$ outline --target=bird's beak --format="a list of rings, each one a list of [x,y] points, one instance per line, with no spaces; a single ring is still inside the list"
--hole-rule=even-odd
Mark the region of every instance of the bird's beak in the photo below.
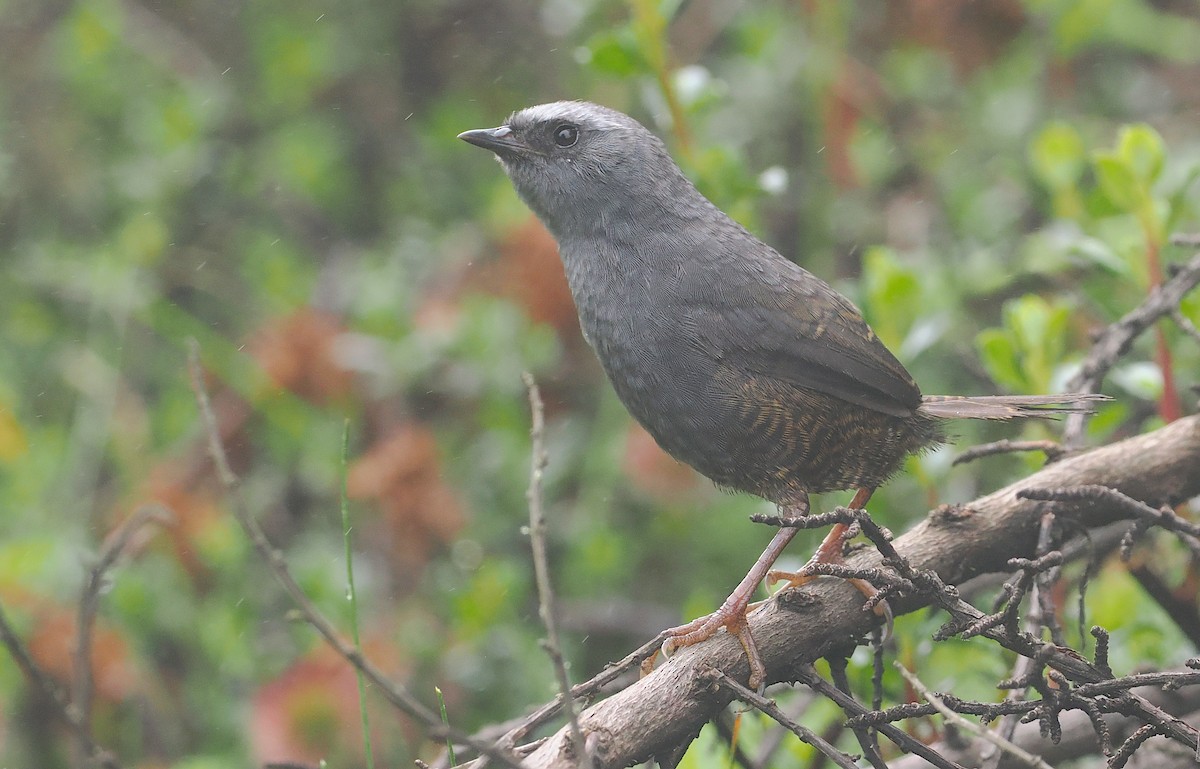
[[[511,127],[506,124],[498,127],[489,129],[478,129],[466,131],[458,135],[458,138],[471,144],[491,151],[499,155],[512,155],[528,149],[527,145],[517,139]]]

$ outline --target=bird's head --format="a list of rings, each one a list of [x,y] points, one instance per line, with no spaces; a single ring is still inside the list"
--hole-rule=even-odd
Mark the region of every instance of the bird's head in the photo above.
[[[587,102],[567,101],[536,105],[513,113],[504,124],[496,128],[471,130],[458,135],[460,139],[494,152],[522,198],[558,238],[588,230],[602,224],[609,214],[636,205],[636,201],[653,199],[664,183],[683,179],[661,141],[633,118],[611,109]]]

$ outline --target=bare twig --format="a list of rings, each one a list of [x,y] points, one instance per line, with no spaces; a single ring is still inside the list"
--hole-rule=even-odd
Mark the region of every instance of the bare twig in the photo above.
[[[870,727],[854,725],[850,727],[863,751],[863,755],[875,769],[887,769],[886,763],[879,751],[878,736],[876,731]],[[854,696],[847,673],[848,659],[843,656],[829,656],[827,660],[834,686],[850,698]]]
[[[164,522],[170,513],[160,505],[150,504],[141,507],[111,533],[104,543],[80,598],[77,616],[76,640],[73,655],[72,700],[68,702],[59,687],[32,659],[0,608],[0,638],[21,669],[71,729],[80,766],[88,763],[113,769],[118,769],[119,765],[114,755],[94,741],[91,730],[91,710],[93,683],[91,663],[92,631],[107,573],[116,562],[136,532],[150,521]]]
[[[1063,447],[1055,441],[1045,440],[1016,441],[1008,439],[1003,439],[995,442],[978,445],[965,450],[953,460],[952,465],[956,466],[974,461],[981,458],[1001,454],[1034,451],[1040,451],[1044,453],[1048,461],[1054,461],[1066,453]]]
[[[816,692],[830,699],[841,708],[848,717],[861,716],[871,712],[851,696],[824,680],[811,665],[803,665],[798,670],[798,680],[808,686]],[[929,748],[910,735],[889,723],[871,724],[881,733],[902,749],[920,756],[939,769],[964,769],[960,765],[948,759]]]
[[[1044,760],[1027,752],[1000,735],[973,722],[953,711],[942,702],[941,698],[930,691],[919,678],[898,661],[894,661],[893,665],[911,686],[947,720],[961,729],[989,741],[1002,751],[1013,756],[1027,765],[1039,769],[1053,769]]]
[[[188,362],[194,392],[216,472],[230,499],[234,516],[257,552],[270,568],[274,576],[293,601],[308,624],[316,630],[333,650],[367,677],[393,706],[422,723],[433,737],[440,739],[448,737],[458,743],[464,744],[512,769],[522,769],[521,762],[509,753],[488,743],[483,743],[441,722],[440,717],[417,699],[402,685],[391,680],[349,642],[345,640],[334,626],[310,600],[295,580],[282,554],[271,545],[255,518],[250,514],[240,493],[238,478],[232,471],[220,439],[217,424],[205,386],[197,342],[190,339]]]
[[[727,689],[738,699],[759,710],[793,733],[802,741],[810,745],[843,769],[857,769],[856,765],[849,755],[840,750],[809,729],[797,723],[782,712],[774,700],[768,699],[738,682],[714,667],[709,672],[715,682]]]
[[[83,724],[76,709],[72,707],[55,681],[34,662],[30,654],[10,623],[6,614],[0,605],[0,640],[28,680],[53,708],[56,715],[64,721],[81,745],[86,745],[85,752],[91,762],[105,769],[120,769],[121,765],[112,753],[94,741],[90,729]]]
[[[1079,370],[1065,385],[1067,392],[1097,392],[1104,378],[1137,337],[1153,326],[1161,318],[1169,315],[1177,308],[1184,297],[1200,284],[1200,252],[1186,262],[1182,263],[1168,280],[1152,290],[1143,303],[1103,330],[1096,340]],[[1063,445],[1070,450],[1082,444],[1085,415],[1071,414],[1066,417],[1063,434]]]
[[[1149,686],[1176,689],[1185,686],[1200,685],[1200,671],[1161,671],[1148,673],[1134,674],[1092,684],[1081,685],[1074,690],[1075,694],[1088,697],[1103,696],[1122,693],[1134,688]]]
[[[1033,600],[1025,622],[1025,631],[1040,638],[1044,617],[1053,613],[1053,606],[1048,603],[1049,584],[1045,577],[1052,572],[1057,573],[1058,566],[1037,573],[1032,582]],[[1055,515],[1047,509],[1041,516],[1036,554],[1040,558],[1052,552]],[[1003,741],[1011,741],[1020,720],[1014,713],[1003,717],[993,736]],[[1034,672],[1035,663],[1029,656],[1017,656],[1011,678],[1015,680],[1025,679]],[[997,750],[986,756],[982,769],[996,769],[1004,752]],[[1014,688],[1006,696],[1006,702],[1016,702],[1026,699],[1026,689]]]
[[[1091,664],[1070,650],[1017,631],[1014,608],[1038,573],[1061,564],[1061,552],[1053,551],[1035,560],[1011,559],[1009,564],[1023,571],[1019,580],[1015,582],[1007,597],[1008,607],[997,615],[985,615],[959,599],[931,572],[914,573],[914,586],[918,587],[920,595],[930,598],[953,616],[954,620],[937,633],[934,639],[943,639],[955,634],[983,634],[1007,648],[1029,658],[1035,663],[1029,674],[1000,684],[1006,688],[1034,687],[1042,697],[1037,702],[990,705],[975,704],[976,712],[993,717],[1009,713],[1025,712],[1039,720],[1044,730],[1055,740],[1061,732],[1059,714],[1066,707],[1088,708],[1080,698],[1097,696],[1088,684],[1115,686],[1120,695],[1104,705],[1105,712],[1115,712],[1135,717],[1152,726],[1160,733],[1186,745],[1194,745],[1200,734],[1196,729],[1173,717],[1130,691],[1132,684],[1123,680],[1120,685],[1112,684],[1111,671]],[[921,713],[906,706],[889,710],[885,721],[912,717]],[[880,723],[880,719],[865,711],[850,721],[852,726]],[[1041,673],[1048,665],[1052,668],[1047,674],[1054,682],[1053,688]],[[1071,691],[1072,681],[1084,685]]]
[[[1165,530],[1194,537],[1200,538],[1200,525],[1187,521],[1176,514],[1168,507],[1156,508],[1112,488],[1096,484],[1056,489],[1040,488],[1027,488],[1018,492],[1018,496],[1029,499],[1062,502],[1074,502],[1106,500],[1122,506],[1135,516]]]
[[[92,632],[107,574],[127,547],[134,535],[144,526],[152,522],[165,523],[171,518],[170,511],[161,505],[152,503],[141,506],[109,534],[103,543],[96,562],[90,570],[88,580],[80,597],[77,614],[76,642],[73,657],[72,706],[79,725],[75,732],[77,754],[81,757],[93,755],[95,746],[91,736],[91,717],[93,690],[92,663]]]
[[[639,668],[645,660],[654,656],[658,653],[666,636],[664,632],[651,639],[619,661],[608,666],[593,678],[572,687],[570,694],[575,701],[587,701],[599,693],[608,685],[629,671]],[[560,693],[554,699],[538,708],[513,726],[500,742],[504,744],[512,744],[523,739],[532,731],[556,716],[566,700]]]
[[[1172,319],[1180,329],[1196,343],[1200,343],[1200,329],[1176,307],[1171,313]]]
[[[1109,762],[1110,769],[1121,769],[1128,761],[1136,750],[1147,740],[1157,734],[1156,730],[1151,725],[1144,725],[1133,732],[1115,752]]]
[[[1003,688],[1034,687],[1042,697],[1040,702],[1004,702],[975,712],[993,717],[1010,713],[1027,712],[1039,719],[1053,739],[1059,732],[1058,714],[1065,707],[1081,707],[1080,698],[1111,694],[1120,696],[1105,703],[1104,710],[1134,717],[1154,727],[1159,733],[1185,745],[1194,746],[1200,738],[1200,730],[1170,715],[1130,690],[1142,685],[1140,677],[1113,679],[1106,665],[1102,668],[1090,663],[1074,652],[1022,633],[1014,635],[1004,623],[992,623],[977,632],[996,641],[1004,647],[1030,658],[1036,665],[1027,676],[1000,683]],[[953,597],[945,590],[934,591],[938,604],[956,618],[935,635],[935,640],[943,639],[966,628],[980,628],[988,618],[973,606]],[[918,715],[902,706],[880,713],[886,717],[880,720],[874,713],[865,713],[854,719],[855,723],[870,724]],[[1185,685],[1191,674],[1174,674],[1175,685]],[[1047,667],[1052,668],[1048,674],[1055,684],[1052,689],[1040,672]],[[936,575],[925,575],[927,580],[937,581]],[[1072,682],[1081,684],[1070,690]],[[1040,561],[1056,554],[1050,553]]]
[[[757,769],[764,769],[775,766],[780,762],[776,757],[780,750],[792,733],[783,727],[765,731],[754,751],[753,766]],[[792,721],[799,723],[801,719],[820,698],[810,691],[806,692],[795,688],[788,706],[780,706],[781,712]],[[825,729],[818,736],[826,742],[835,745],[839,736],[844,730],[844,725],[839,720],[825,723]],[[812,769],[824,769],[824,757],[822,756],[811,762]]]
[[[1019,726],[1013,742],[1029,752],[1038,755],[1054,766],[1066,766],[1075,759],[1095,756],[1098,752],[1107,757],[1113,756],[1115,746],[1121,743],[1143,723],[1116,713],[1103,713],[1083,707],[1077,711],[1063,713],[1063,734],[1060,743],[1054,743],[1040,733],[1040,726],[1035,723],[1024,723]],[[981,739],[966,741],[944,739],[932,745],[939,751],[968,766],[982,766],[982,753],[993,746]],[[1196,723],[1200,718],[1200,712],[1194,709],[1200,699],[1200,690],[1165,694],[1160,691],[1149,691],[1149,696],[1168,701],[1187,722]],[[930,769],[930,765],[919,757],[911,756],[890,761],[890,769]],[[1176,763],[1159,763],[1148,753],[1140,766],[1184,769],[1191,765],[1186,760]],[[1001,769],[1017,769],[1020,765],[1010,756],[1002,753]],[[1093,766],[1103,765],[1092,757],[1083,763]],[[1195,752],[1186,747],[1179,745],[1181,752]]]
[[[2,605],[0,605],[0,639],[18,667],[44,698],[58,707],[64,720],[73,725],[76,720],[67,703],[58,684],[36,663],[10,623]]]
[[[1039,560],[1056,553],[1054,564],[1036,573],[1031,588],[1031,608],[1027,615],[1027,631],[1040,636],[1042,628],[1048,629],[1052,642],[1061,646],[1068,646],[1058,616],[1058,609],[1053,600],[1052,589],[1059,578],[1064,557],[1061,552],[1053,549],[1058,540],[1055,513],[1050,509],[1042,511],[1036,555]]]
[[[586,747],[583,733],[579,725],[576,702],[571,695],[571,685],[560,641],[555,617],[554,594],[550,578],[546,542],[546,524],[542,500],[542,481],[547,459],[544,443],[544,409],[538,386],[530,373],[524,372],[521,376],[526,388],[531,409],[531,438],[532,446],[531,473],[527,496],[530,520],[530,536],[536,582],[539,598],[539,614],[547,632],[545,649],[551,660],[562,697],[565,701],[569,726],[582,769],[592,769],[592,759]]]

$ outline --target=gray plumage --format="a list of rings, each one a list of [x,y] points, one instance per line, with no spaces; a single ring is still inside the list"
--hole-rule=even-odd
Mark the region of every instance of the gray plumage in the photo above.
[[[1004,419],[1083,409],[1094,396],[924,397],[905,368],[878,339],[852,303],[819,278],[780,256],[704,198],[673,161],[662,142],[638,122],[619,112],[585,102],[555,102],[517,111],[500,128],[469,131],[459,137],[495,153],[519,194],[556,238],[583,330],[623,403],[666,451],[723,486],[750,492],[784,505],[804,500],[808,493],[879,485],[899,468],[906,455],[942,440],[944,418]]]

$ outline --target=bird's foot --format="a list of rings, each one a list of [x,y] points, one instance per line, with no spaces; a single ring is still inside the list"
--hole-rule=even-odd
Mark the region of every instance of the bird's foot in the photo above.
[[[748,687],[761,693],[765,687],[766,669],[753,639],[747,620],[747,613],[753,593],[780,553],[797,532],[795,528],[786,527],[779,530],[758,560],[739,584],[716,612],[664,632],[665,640],[660,648],[665,656],[669,656],[678,649],[700,643],[710,638],[723,628],[736,637],[742,646],[750,668]],[[651,673],[654,663],[654,656],[642,663],[642,674]]]
[[[664,657],[669,657],[678,649],[697,644],[707,640],[724,628],[739,641],[746,655],[750,670],[748,687],[762,694],[767,670],[759,654],[747,621],[747,613],[749,606],[748,596],[740,596],[736,590],[716,612],[671,629],[665,631],[666,639],[660,647]]]

